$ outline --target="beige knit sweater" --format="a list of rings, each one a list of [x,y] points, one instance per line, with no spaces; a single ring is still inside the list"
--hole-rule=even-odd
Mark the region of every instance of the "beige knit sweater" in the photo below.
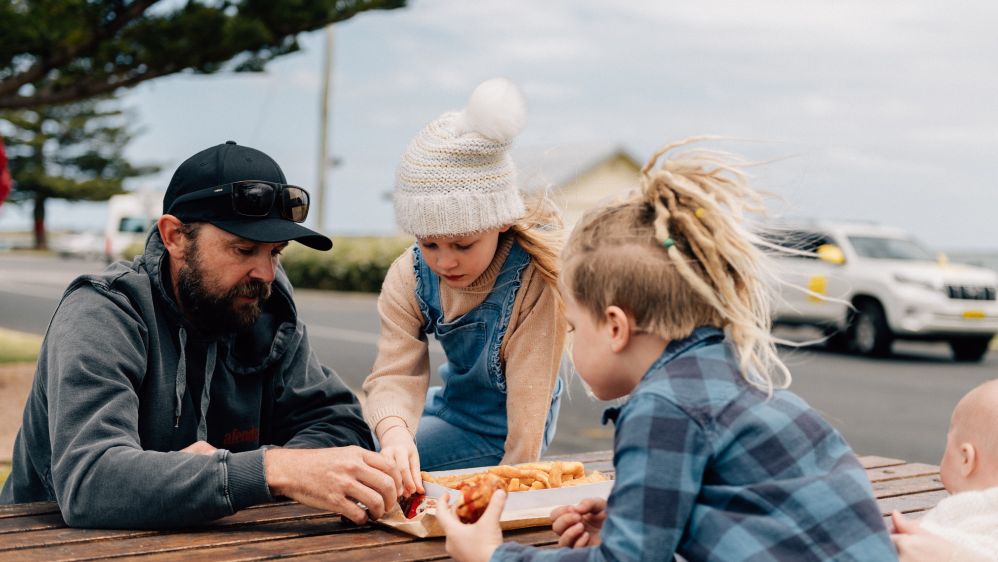
[[[540,454],[546,419],[565,342],[566,322],[557,310],[555,293],[532,262],[524,271],[500,352],[506,374],[508,431],[502,463],[506,464],[535,461]],[[392,426],[404,424],[414,436],[420,419],[430,378],[429,355],[426,336],[421,330],[423,319],[416,296],[416,281],[412,251],[407,249],[391,266],[386,276],[378,302],[381,325],[377,357],[371,373],[363,383],[365,417],[379,438]],[[468,312],[482,303],[493,286],[512,245],[512,238],[508,237],[500,245],[491,264],[477,280],[465,289],[454,289],[440,283],[441,305],[448,322]]]

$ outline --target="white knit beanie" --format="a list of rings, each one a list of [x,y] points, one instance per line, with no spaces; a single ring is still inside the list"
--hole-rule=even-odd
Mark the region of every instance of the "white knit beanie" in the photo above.
[[[515,181],[515,167],[508,153],[513,139],[525,125],[526,103],[518,88],[509,80],[497,78],[482,83],[472,93],[467,108],[461,111],[444,113],[418,133],[405,150],[397,171],[394,204],[397,222],[402,230],[417,237],[466,235],[510,225],[525,215],[525,207]]]

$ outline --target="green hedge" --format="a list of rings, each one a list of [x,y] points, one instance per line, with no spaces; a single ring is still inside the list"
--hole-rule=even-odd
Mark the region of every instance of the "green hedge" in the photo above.
[[[0,364],[7,363],[35,362],[42,343],[42,337],[37,335],[0,328]]]
[[[367,292],[379,292],[384,278],[392,262],[414,242],[410,237],[333,237],[334,246],[331,252],[319,252],[298,244],[291,244],[282,255],[281,262],[293,286],[299,288]]]
[[[330,252],[320,252],[292,242],[282,255],[281,262],[294,288],[304,288],[364,292],[379,292],[385,275],[392,262],[415,241],[412,237],[333,237],[334,247]],[[133,256],[143,252],[143,244],[128,247],[124,255]]]

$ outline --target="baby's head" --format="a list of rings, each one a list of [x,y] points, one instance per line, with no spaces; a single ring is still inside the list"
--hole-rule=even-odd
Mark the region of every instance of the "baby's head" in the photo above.
[[[998,486],[998,379],[984,383],[973,389],[962,398],[952,414],[946,447],[941,461],[940,472],[944,486],[951,493],[988,488]]]
[[[758,195],[747,186],[745,177],[731,157],[706,151],[689,151],[669,156],[656,168],[659,156],[697,140],[692,139],[663,147],[642,169],[641,192],[588,212],[573,231],[563,253],[563,284],[574,306],[600,322],[608,306],[617,306],[633,319],[634,330],[669,340],[687,338],[700,325],[726,329],[739,355],[743,375],[751,383],[766,392],[789,382],[789,374],[777,356],[770,331],[771,274],[763,251],[756,246],[757,238],[744,224],[746,211],[759,209]],[[774,375],[781,375],[782,380],[774,383]]]

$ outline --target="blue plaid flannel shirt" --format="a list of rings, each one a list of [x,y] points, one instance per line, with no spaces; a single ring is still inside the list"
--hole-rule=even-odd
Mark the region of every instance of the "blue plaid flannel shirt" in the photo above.
[[[606,507],[608,515],[600,534],[602,545],[587,548],[543,550],[510,542],[498,548],[491,560],[547,561],[552,560],[672,560],[674,552],[691,561],[893,561],[898,560],[864,470],[842,437],[802,399],[788,391],[776,391],[771,398],[749,385],[738,373],[735,355],[719,329],[699,327],[688,339],[671,342],[620,409],[616,421],[614,461],[616,479]]]

